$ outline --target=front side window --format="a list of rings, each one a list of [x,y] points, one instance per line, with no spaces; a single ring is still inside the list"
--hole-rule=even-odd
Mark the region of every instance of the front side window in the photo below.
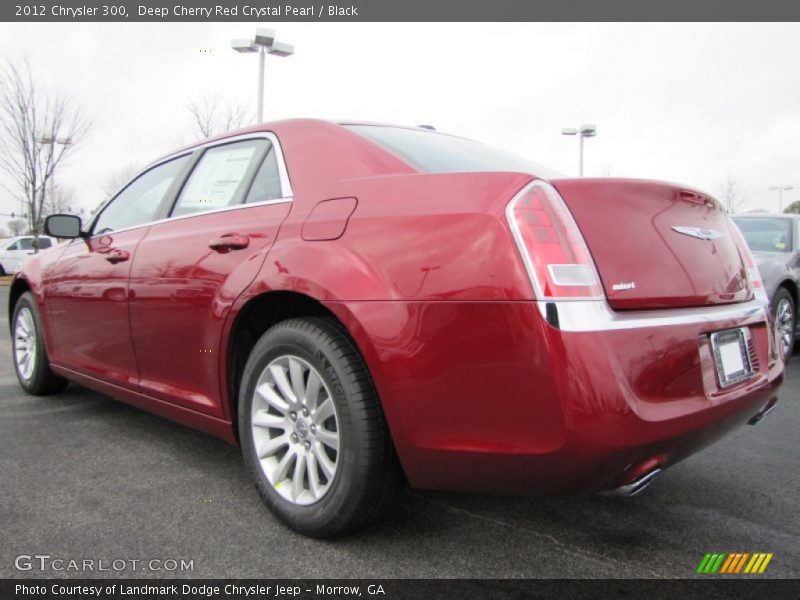
[[[422,172],[435,173],[470,172],[494,172],[503,171],[528,173],[539,177],[552,178],[564,177],[560,173],[531,161],[490,147],[476,141],[426,130],[374,125],[349,125],[348,128],[391,152]]]
[[[23,238],[17,242],[17,248],[15,249],[22,250],[34,250],[34,238]]]
[[[185,155],[159,165],[149,170],[137,178],[113,199],[102,211],[96,221],[93,230],[93,235],[103,234],[148,223],[156,219],[162,202],[176,178],[182,172],[191,155]]]
[[[269,145],[268,141],[261,139],[226,144],[208,149],[193,170],[172,212],[172,216],[177,216],[218,209],[241,204],[254,171],[258,166]]]
[[[787,218],[759,217],[733,218],[748,243],[750,250],[755,251],[788,253],[793,250],[792,229],[792,220]]]

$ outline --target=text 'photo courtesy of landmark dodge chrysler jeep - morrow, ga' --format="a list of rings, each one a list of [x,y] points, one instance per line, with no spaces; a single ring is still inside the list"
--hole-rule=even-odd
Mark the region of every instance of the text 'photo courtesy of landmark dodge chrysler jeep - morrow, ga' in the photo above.
[[[747,422],[755,423],[775,405],[784,367],[758,271],[739,232],[714,198],[685,187],[651,181],[611,179],[571,179],[479,143],[425,129],[299,119],[264,124],[187,148],[155,162],[103,206],[88,225],[71,215],[51,215],[45,227],[50,236],[73,239],[27,260],[11,284],[9,312],[19,383],[31,394],[56,394],[70,380],[238,444],[264,501],[283,522],[310,536],[330,536],[368,523],[382,513],[402,483],[416,488],[523,494],[560,494],[612,490],[631,495],[646,487],[657,473]]]

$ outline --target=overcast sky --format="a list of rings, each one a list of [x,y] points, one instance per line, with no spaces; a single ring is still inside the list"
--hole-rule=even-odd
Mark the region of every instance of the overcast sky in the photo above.
[[[279,39],[296,45],[296,54],[288,58],[268,57],[265,119],[296,117],[351,118],[409,124],[426,124],[510,150],[570,175],[577,173],[577,139],[560,135],[561,127],[595,122],[599,136],[586,141],[586,175],[658,178],[680,182],[715,193],[730,172],[750,194],[747,208],[777,209],[777,193],[766,188],[779,183],[799,188],[785,193],[784,204],[800,198],[800,24],[393,24],[271,23]],[[74,188],[81,206],[90,209],[102,200],[102,185],[110,173],[129,164],[142,165],[194,138],[186,102],[215,88],[254,107],[258,57],[238,54],[229,48],[231,38],[251,36],[256,24],[4,24],[0,24],[0,55],[14,59],[26,56],[41,83],[69,90],[95,122],[89,138],[74,153],[58,175],[59,182]],[[0,213],[19,209],[6,191],[0,189]]]

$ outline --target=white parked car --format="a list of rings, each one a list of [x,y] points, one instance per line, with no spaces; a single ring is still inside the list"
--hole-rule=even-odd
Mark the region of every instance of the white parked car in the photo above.
[[[10,274],[14,274],[24,260],[35,254],[34,244],[35,240],[34,236],[29,235],[15,237],[5,240],[0,240],[0,276]],[[46,236],[39,236],[39,249],[42,250],[52,247],[57,243],[57,239]]]

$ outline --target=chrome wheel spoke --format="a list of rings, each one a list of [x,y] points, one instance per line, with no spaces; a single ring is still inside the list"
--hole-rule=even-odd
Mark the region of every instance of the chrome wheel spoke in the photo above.
[[[280,413],[284,415],[288,414],[290,410],[290,406],[288,402],[274,390],[272,388],[269,384],[265,383],[256,387],[256,394],[262,398],[267,404],[275,409]]]
[[[272,456],[280,449],[290,444],[290,440],[289,435],[282,435],[267,439],[261,443],[257,450],[259,458],[264,459]]]
[[[339,446],[339,437],[337,432],[335,432],[323,429],[318,429],[316,435],[317,439],[322,443],[334,450],[338,452]]]
[[[332,399],[328,396],[315,411],[313,417],[314,422],[319,426],[332,416],[334,416],[334,408]]]
[[[299,402],[295,395],[292,387],[287,377],[287,373],[285,367],[282,365],[273,363],[268,367],[272,376],[273,380],[284,400],[290,404],[295,405]]]
[[[303,367],[299,361],[289,357],[289,374],[293,393],[297,402],[301,404],[305,402],[305,385],[303,380],[304,371]]]
[[[320,482],[319,477],[316,455],[312,452],[307,455],[307,473],[309,484],[309,492],[314,500],[318,499],[321,495],[322,486]]]
[[[335,464],[327,455],[321,444],[318,443],[313,445],[313,451],[324,476],[328,479],[332,478],[335,470]]]
[[[253,417],[253,425],[258,427],[288,429],[290,426],[285,417],[272,414],[264,410],[257,412]]]
[[[287,477],[290,465],[297,457],[294,451],[287,451],[276,466],[273,474],[274,482],[279,483],[283,482]]]
[[[305,479],[307,459],[305,453],[300,453],[297,457],[292,478],[292,495],[294,500],[297,501],[306,489],[305,486]]]
[[[313,412],[316,408],[318,403],[320,390],[323,382],[315,370],[310,370],[305,392],[305,397],[308,408]]]
[[[274,359],[263,370],[257,382],[250,409],[251,433],[261,469],[274,490],[285,500],[298,505],[310,505],[322,498],[330,488],[336,473],[340,452],[339,425],[334,402],[322,374],[306,360],[294,355],[285,355]]]

